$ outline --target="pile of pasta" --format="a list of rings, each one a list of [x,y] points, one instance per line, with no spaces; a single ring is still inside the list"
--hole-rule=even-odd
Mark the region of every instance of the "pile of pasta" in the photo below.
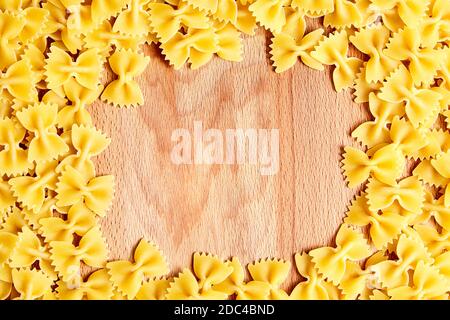
[[[450,291],[450,115],[450,0],[139,0],[0,0],[0,299],[381,299],[448,299]],[[93,159],[108,147],[110,140],[94,125],[87,107],[98,99],[119,107],[143,105],[144,99],[136,78],[144,72],[150,60],[144,55],[143,45],[152,43],[160,47],[166,60],[177,70],[187,64],[194,70],[217,56],[230,62],[242,60],[243,34],[253,35],[259,25],[273,35],[270,54],[276,72],[286,71],[300,61],[317,71],[331,65],[335,91],[353,89],[355,102],[368,105],[374,119],[360,125],[351,133],[364,149],[346,147],[341,166],[349,187],[359,187],[363,190],[350,205],[333,247],[320,248],[295,255],[295,268],[303,279],[288,293],[282,285],[291,276],[291,262],[280,259],[258,260],[244,268],[237,258],[226,260],[204,253],[194,253],[193,266],[173,277],[164,256],[154,244],[141,240],[135,250],[133,261],[108,261],[108,249],[97,221],[106,215],[114,196],[114,176],[97,176]],[[321,17],[324,27],[307,33],[306,20]],[[108,64],[116,77],[107,84],[104,70]],[[85,278],[82,271],[85,265],[94,271]]]

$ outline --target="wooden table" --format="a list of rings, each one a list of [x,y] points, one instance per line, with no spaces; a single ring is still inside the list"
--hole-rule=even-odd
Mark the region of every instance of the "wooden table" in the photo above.
[[[269,38],[260,30],[255,37],[245,38],[244,62],[233,63],[216,59],[196,72],[186,68],[175,72],[163,59],[156,47],[145,48],[152,59],[145,75],[139,79],[145,95],[145,105],[135,109],[120,109],[99,103],[91,108],[96,124],[112,138],[112,145],[97,160],[99,174],[114,174],[116,178],[116,194],[112,210],[101,222],[113,259],[130,258],[135,245],[143,237],[158,244],[167,257],[174,274],[190,264],[193,252],[202,251],[214,253],[224,258],[236,255],[246,264],[260,258],[275,257],[293,260],[294,253],[325,245],[331,244],[349,203],[356,191],[346,188],[340,169],[341,154],[344,146],[355,144],[350,137],[350,131],[368,118],[367,107],[352,103],[350,91],[338,94],[333,91],[330,69],[325,72],[314,71],[299,63],[291,70],[281,75],[274,73],[269,60]],[[208,166],[176,166],[169,157],[174,144],[171,140],[172,131],[178,128],[193,130],[194,121],[202,121],[205,128],[229,129],[236,128],[280,129],[280,172],[275,176],[261,176],[257,167],[220,165]],[[295,276],[285,286],[290,287]]]

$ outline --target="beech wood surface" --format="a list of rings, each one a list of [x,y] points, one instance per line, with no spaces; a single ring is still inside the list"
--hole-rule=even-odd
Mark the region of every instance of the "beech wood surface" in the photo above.
[[[191,265],[193,252],[211,252],[225,259],[236,255],[244,265],[259,258],[276,257],[293,261],[293,253],[331,244],[349,203],[357,191],[346,187],[340,167],[343,146],[356,144],[350,137],[351,130],[368,119],[367,107],[352,102],[351,91],[336,93],[333,89],[330,67],[324,72],[311,70],[299,62],[294,68],[280,75],[276,74],[271,66],[269,51],[270,38],[260,29],[255,37],[244,37],[244,62],[232,63],[217,58],[196,72],[187,68],[177,72],[167,64],[156,46],[146,47],[146,52],[151,58],[150,65],[139,81],[145,96],[145,105],[132,109],[121,109],[98,102],[90,109],[93,114],[95,125],[113,139],[111,145],[96,161],[99,174],[113,174],[116,178],[116,191],[113,205],[107,217],[101,220],[101,226],[108,243],[112,259],[130,259],[137,243],[143,237],[157,244],[164,253],[174,274]],[[274,176],[261,176],[258,166],[202,165],[190,165],[178,166],[172,163],[170,156],[174,144],[171,140],[172,131],[181,127],[193,131],[194,121],[202,121],[205,129],[212,128],[223,130],[237,128],[280,129],[280,172]],[[289,289],[297,276],[293,273],[292,278],[285,284]]]

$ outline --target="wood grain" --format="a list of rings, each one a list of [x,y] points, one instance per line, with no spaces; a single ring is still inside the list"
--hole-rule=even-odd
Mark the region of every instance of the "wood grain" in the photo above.
[[[175,71],[164,62],[157,47],[146,47],[147,54],[152,57],[150,65],[140,81],[146,100],[145,105],[136,109],[118,109],[98,102],[92,109],[96,125],[112,137],[112,143],[108,150],[96,160],[99,173],[116,175],[116,196],[111,212],[101,222],[113,259],[130,257],[137,242],[144,237],[158,244],[165,254],[174,273],[190,265],[193,252],[202,251],[214,253],[226,258],[236,254],[243,263],[253,262],[256,258],[275,257],[291,260],[294,253],[331,243],[340,224],[347,206],[355,191],[346,188],[341,174],[340,163],[343,146],[354,144],[349,135],[352,128],[369,118],[364,107],[352,103],[350,92],[336,94],[332,86],[330,70],[323,72],[314,71],[299,63],[288,72],[278,76],[271,68],[267,51],[269,39],[260,31],[257,36],[245,39],[244,62],[232,63],[216,59],[198,71],[189,70]],[[275,176],[261,176],[257,167],[248,165],[176,166],[170,161],[172,131],[178,128],[186,128],[192,131],[194,121],[202,121],[205,127],[218,129],[247,128],[280,129],[280,172]]]

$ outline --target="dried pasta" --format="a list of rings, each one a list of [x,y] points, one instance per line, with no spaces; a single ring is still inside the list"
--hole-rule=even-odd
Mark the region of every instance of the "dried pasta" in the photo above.
[[[0,299],[140,299],[302,299],[450,299],[450,109],[450,4],[448,0],[222,0],[157,0],[37,0],[33,1],[0,1]],[[324,70],[331,65],[335,91],[353,89],[355,103],[367,103],[372,118],[354,129],[351,136],[366,149],[345,146],[341,168],[349,187],[359,187],[361,191],[350,204],[334,245],[295,254],[295,268],[304,279],[287,291],[284,283],[292,271],[289,260],[270,258],[257,260],[244,266],[236,256],[226,260],[207,253],[194,253],[192,268],[185,268],[175,277],[168,276],[170,269],[161,251],[154,245],[142,239],[136,248],[133,261],[108,261],[108,247],[97,221],[106,215],[114,196],[114,176],[98,176],[93,161],[112,141],[95,126],[89,108],[98,98],[117,107],[130,107],[144,104],[144,95],[137,79],[151,62],[143,45],[158,45],[167,62],[177,70],[189,65],[193,70],[201,67],[215,58],[236,62],[244,60],[244,35],[254,35],[258,25],[272,33],[270,59],[277,74],[300,67],[298,61],[315,70]],[[310,30],[305,18],[320,18],[325,26]],[[83,264],[99,269],[86,276],[81,272]],[[116,77],[111,81],[104,75],[109,66]]]

